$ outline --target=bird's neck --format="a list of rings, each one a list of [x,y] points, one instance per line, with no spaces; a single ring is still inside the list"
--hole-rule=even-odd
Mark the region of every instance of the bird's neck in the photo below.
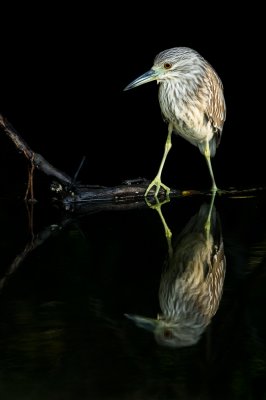
[[[164,80],[160,81],[160,86],[159,90],[165,92],[169,92],[173,93],[173,90],[180,95],[193,95],[198,92],[199,88],[203,86],[204,82],[203,81],[203,76],[201,72],[187,72],[185,73],[181,72],[177,72],[176,74],[164,79]]]

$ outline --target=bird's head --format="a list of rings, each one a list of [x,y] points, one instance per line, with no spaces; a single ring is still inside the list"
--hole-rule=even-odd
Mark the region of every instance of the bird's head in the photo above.
[[[192,324],[187,321],[168,321],[161,317],[160,316],[156,319],[149,318],[136,315],[129,314],[125,314],[126,317],[131,320],[139,327],[149,331],[153,332],[155,339],[158,344],[163,346],[175,348],[188,347],[196,344],[199,340],[203,332],[207,327],[203,324]]]
[[[187,79],[191,79],[201,73],[202,73],[206,66],[206,62],[200,54],[196,52],[196,51],[186,47],[177,47],[160,52],[155,58],[153,67],[145,73],[137,78],[124,88],[125,91],[155,80],[159,83],[168,80],[176,79],[184,77]]]

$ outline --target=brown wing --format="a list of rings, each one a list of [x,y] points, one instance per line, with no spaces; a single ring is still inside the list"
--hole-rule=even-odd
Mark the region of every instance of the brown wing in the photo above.
[[[209,90],[209,99],[207,103],[206,111],[205,112],[208,119],[212,124],[214,128],[215,132],[216,146],[218,146],[220,142],[222,133],[223,125],[226,118],[226,108],[223,91],[223,86],[221,81],[216,73],[209,65],[206,71],[206,84]]]
[[[211,294],[210,309],[210,314],[213,315],[217,312],[222,295],[226,269],[226,259],[224,253],[224,249],[223,242],[221,242],[219,248],[217,248],[216,254],[212,258],[212,267],[211,272],[208,278],[208,289]]]

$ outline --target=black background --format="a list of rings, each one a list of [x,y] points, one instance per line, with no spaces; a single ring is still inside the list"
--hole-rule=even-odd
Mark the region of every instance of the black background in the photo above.
[[[96,4],[82,5],[78,3],[57,5],[41,4],[37,6],[9,4],[9,9],[1,11],[0,96],[0,111],[13,125],[34,150],[40,153],[54,165],[73,176],[82,157],[86,155],[86,161],[79,178],[85,183],[108,185],[118,184],[125,179],[141,177],[152,179],[158,170],[167,133],[167,126],[162,120],[157,97],[158,88],[154,81],[128,92],[122,90],[127,84],[150,68],[157,53],[167,48],[178,46],[187,46],[193,48],[203,55],[214,67],[223,81],[227,108],[227,117],[220,146],[213,162],[214,173],[219,187],[264,185],[265,181],[264,164],[264,93],[263,28],[260,21],[260,10],[254,7],[234,10],[221,4],[215,6],[189,4],[185,6],[177,2],[167,2],[159,4],[129,2],[122,4]],[[180,138],[174,136],[172,149],[168,157],[163,174],[163,180],[166,184],[184,187],[210,186],[210,180],[205,162],[198,149]],[[1,135],[1,168],[6,174],[19,173],[17,152],[5,137]]]
[[[187,385],[196,395],[207,382],[217,398],[228,398],[229,389],[237,398],[252,397],[251,392],[265,391],[264,360],[265,327],[263,316],[265,297],[263,269],[265,265],[265,198],[237,199],[217,196],[215,203],[221,217],[227,262],[227,269],[222,308],[206,341],[182,354],[158,348],[150,333],[139,330],[124,317],[124,312],[155,317],[159,309],[158,290],[163,262],[167,253],[167,247],[160,219],[153,210],[147,209],[123,213],[98,213],[65,228],[27,257],[18,270],[11,268],[11,276],[1,299],[1,329],[0,390],[2,399],[5,393],[19,393],[18,397],[57,398],[88,398],[94,393],[124,393],[130,390],[130,397],[149,390],[156,397],[168,390],[185,389]],[[168,128],[161,118],[155,81],[124,93],[125,86],[152,66],[155,55],[162,50],[176,46],[189,46],[202,54],[216,69],[224,84],[227,112],[221,144],[213,161],[213,167],[218,187],[265,185],[264,114],[265,103],[264,28],[264,12],[251,3],[248,7],[219,3],[150,2],[125,2],[121,4],[84,2],[61,3],[9,3],[9,9],[0,8],[0,111],[35,151],[40,153],[55,166],[73,176],[82,157],[87,157],[79,178],[85,183],[108,185],[120,184],[122,180],[139,177],[154,178],[160,162]],[[180,138],[175,137],[163,173],[163,183],[180,188],[209,188],[211,183],[205,160],[198,149]],[[6,273],[8,265],[17,266],[28,236],[31,245],[33,236],[24,204],[10,202],[1,207],[1,276]],[[7,137],[0,131],[0,151],[1,201],[7,192],[23,197],[27,180],[27,163]],[[193,196],[184,200],[171,202],[162,211],[175,237],[200,207],[202,199]],[[38,190],[47,179],[36,172],[34,189],[37,200],[33,223],[35,238],[42,239],[42,229],[48,225],[55,227],[60,217],[42,205]],[[213,340],[211,352],[205,350],[211,336]],[[63,336],[55,336],[58,328],[63,328]]]

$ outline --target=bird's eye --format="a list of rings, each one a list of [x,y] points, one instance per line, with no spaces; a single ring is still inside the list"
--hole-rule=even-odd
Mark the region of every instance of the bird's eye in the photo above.
[[[172,334],[171,330],[167,329],[165,329],[163,333],[165,338],[168,339],[172,339],[173,338],[173,334]]]
[[[170,69],[172,66],[172,64],[167,62],[165,63],[164,64],[164,68],[166,69]]]

